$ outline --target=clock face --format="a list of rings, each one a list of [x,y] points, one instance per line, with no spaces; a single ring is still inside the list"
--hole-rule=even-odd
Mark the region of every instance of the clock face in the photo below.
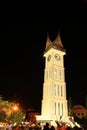
[[[49,55],[47,59],[47,61],[50,61],[51,59],[51,55]]]
[[[55,58],[56,60],[60,60],[61,58],[59,54],[55,54]]]

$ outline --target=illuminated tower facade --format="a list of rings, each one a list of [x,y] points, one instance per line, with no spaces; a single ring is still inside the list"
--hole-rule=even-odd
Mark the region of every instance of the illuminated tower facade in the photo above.
[[[42,120],[57,120],[64,116],[64,117],[68,116],[67,108],[66,91],[65,75],[64,60],[64,56],[66,53],[66,52],[62,44],[60,34],[59,32],[56,38],[53,42],[50,40],[49,35],[47,38],[45,52],[44,51],[45,63],[44,78],[43,89],[43,93],[41,109],[41,116],[38,116],[38,120],[42,118],[44,119]]]

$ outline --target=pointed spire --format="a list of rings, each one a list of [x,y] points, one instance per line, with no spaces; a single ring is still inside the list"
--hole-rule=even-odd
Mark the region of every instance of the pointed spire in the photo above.
[[[63,48],[62,41],[61,42],[60,32],[59,32],[55,40],[54,41],[55,44],[58,44],[56,45],[60,47]]]
[[[45,49],[47,50],[47,49],[51,44],[52,43],[49,37],[48,32],[47,35],[46,47]]]

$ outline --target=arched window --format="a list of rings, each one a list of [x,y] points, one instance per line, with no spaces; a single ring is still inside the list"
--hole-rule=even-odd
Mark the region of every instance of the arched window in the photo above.
[[[63,116],[63,102],[61,105],[62,113]]]
[[[49,71],[49,78],[51,78],[51,68]]]
[[[57,78],[57,69],[54,69],[54,78]]]
[[[63,96],[62,85],[61,86],[61,96]]]
[[[48,70],[46,73],[46,81],[48,78]]]
[[[60,69],[59,71],[59,75],[60,81],[62,78],[62,74]]]
[[[55,116],[56,114],[56,101],[55,103],[55,107],[54,105],[55,109],[54,108],[55,111]]]
[[[58,103],[58,115],[60,115],[60,103]]]
[[[56,96],[56,84],[54,84],[54,96]]]
[[[58,97],[59,95],[59,84],[58,86]]]

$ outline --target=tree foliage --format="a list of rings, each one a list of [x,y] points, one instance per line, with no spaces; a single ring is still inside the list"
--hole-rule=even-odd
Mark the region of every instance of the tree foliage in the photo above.
[[[68,115],[71,116],[72,116],[72,103],[71,96],[68,101]]]
[[[21,111],[16,112],[12,113],[10,117],[10,122],[11,120],[14,124],[16,122],[18,124],[22,122],[23,121],[24,113]]]
[[[7,119],[7,116],[5,112],[3,111],[1,112],[0,113],[0,121],[5,121],[3,120]]]
[[[19,123],[22,121],[23,121],[24,118],[23,118],[25,115],[22,109],[23,108],[20,108],[18,103],[11,102],[6,100],[2,100],[4,99],[0,96],[0,121],[5,121],[3,120],[7,121],[5,120],[9,121],[7,122],[16,123],[14,122]]]

